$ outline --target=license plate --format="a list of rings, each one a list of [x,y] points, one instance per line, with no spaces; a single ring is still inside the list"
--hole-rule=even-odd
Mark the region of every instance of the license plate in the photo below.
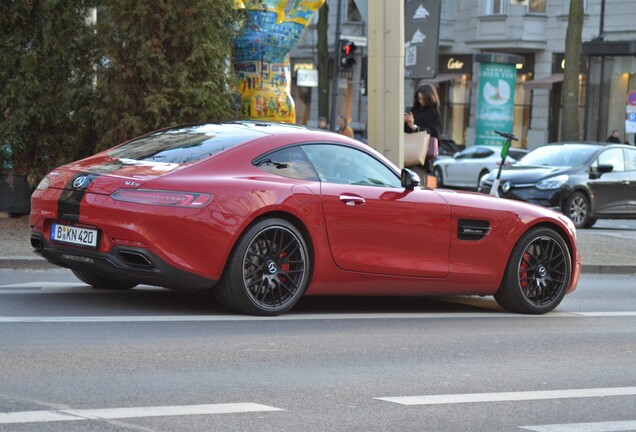
[[[98,230],[65,225],[57,224],[53,224],[51,228],[51,234],[50,236],[51,240],[65,243],[94,248],[97,248],[98,244]]]

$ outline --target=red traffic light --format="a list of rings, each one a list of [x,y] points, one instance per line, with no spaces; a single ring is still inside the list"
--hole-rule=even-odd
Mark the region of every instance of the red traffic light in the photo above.
[[[354,57],[354,53],[356,49],[356,44],[350,41],[346,40],[341,42],[341,56],[340,63],[342,67],[347,68],[351,68],[356,62]]]

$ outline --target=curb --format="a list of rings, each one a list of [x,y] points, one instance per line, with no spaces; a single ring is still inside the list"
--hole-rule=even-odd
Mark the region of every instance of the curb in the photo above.
[[[39,257],[19,256],[21,257],[0,257],[0,269],[47,269],[64,268],[48,262],[44,259]],[[588,265],[583,265],[581,272],[588,274],[636,274],[636,265],[618,265],[590,264]]]
[[[632,265],[582,265],[582,273],[610,274],[636,274],[636,266]]]

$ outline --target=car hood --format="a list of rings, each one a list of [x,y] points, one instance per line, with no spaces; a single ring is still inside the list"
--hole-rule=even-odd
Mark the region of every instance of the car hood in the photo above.
[[[511,181],[518,184],[529,183],[534,183],[543,179],[570,172],[574,169],[571,167],[538,166],[526,166],[512,165],[501,170],[500,182]],[[497,172],[496,171],[489,174],[488,181],[492,182],[496,176]]]
[[[48,187],[53,188],[71,190],[80,190],[84,189],[92,193],[109,194],[121,188],[138,188],[150,181],[175,172],[190,164],[181,164],[159,163],[115,158],[102,153],[58,168],[47,175],[49,183]]]

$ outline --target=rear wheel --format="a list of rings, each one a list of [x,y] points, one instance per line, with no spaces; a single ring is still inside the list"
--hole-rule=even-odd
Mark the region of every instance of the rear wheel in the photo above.
[[[590,202],[586,195],[579,191],[575,192],[567,199],[565,207],[565,213],[572,221],[577,229],[580,228],[584,228],[592,226],[595,220],[590,218]]]
[[[535,228],[523,235],[513,250],[507,266],[502,284],[495,296],[496,301],[503,307],[513,312],[532,314],[542,314],[551,311],[562,301],[570,281],[572,269],[570,253],[565,241],[553,230],[549,228]]]
[[[81,281],[95,288],[99,289],[122,290],[127,290],[133,288],[138,285],[136,282],[117,280],[90,272],[79,270],[72,270],[73,274]]]
[[[299,230],[292,224],[280,218],[269,218],[256,223],[245,232],[232,252],[220,285],[214,292],[221,305],[242,313],[265,316],[273,316],[287,312],[297,303],[308,286],[311,270],[311,263],[307,244]]]

